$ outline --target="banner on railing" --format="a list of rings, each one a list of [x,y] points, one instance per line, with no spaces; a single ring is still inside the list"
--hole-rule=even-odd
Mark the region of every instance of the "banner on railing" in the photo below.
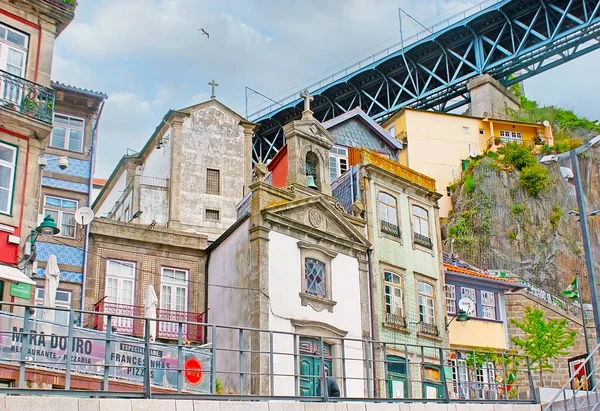
[[[145,341],[141,339],[115,334],[111,337],[111,341],[107,346],[105,333],[83,328],[74,327],[72,332],[70,373],[74,374],[103,376],[104,372],[106,349],[108,353],[111,379],[135,383],[143,384],[146,370],[145,357],[146,350]],[[34,319],[30,320],[28,336],[23,335],[24,318],[0,313],[0,361],[14,363],[24,356],[28,361],[28,366],[66,371],[67,365],[68,326],[38,321]],[[190,392],[208,393],[210,388],[210,374],[211,354],[209,350],[198,347],[182,347],[181,352],[183,357],[182,390]],[[153,342],[150,345],[150,377],[153,386],[173,389],[177,388],[179,358],[177,346]],[[195,365],[190,369],[189,364]]]

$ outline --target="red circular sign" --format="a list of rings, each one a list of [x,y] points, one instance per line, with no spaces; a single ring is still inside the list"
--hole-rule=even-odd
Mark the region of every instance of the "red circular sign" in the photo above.
[[[203,377],[202,366],[199,360],[193,357],[186,360],[184,364],[184,376],[187,382],[192,385],[197,385],[201,382]]]

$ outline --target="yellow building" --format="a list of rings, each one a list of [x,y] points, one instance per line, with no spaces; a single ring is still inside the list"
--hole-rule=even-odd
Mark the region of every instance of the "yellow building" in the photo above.
[[[529,145],[554,144],[551,126],[547,123],[527,123],[489,118],[483,118],[405,108],[386,121],[383,126],[389,133],[405,143],[405,148],[400,154],[399,162],[412,169],[435,179],[437,192],[443,195],[439,202],[441,219],[447,217],[452,207],[449,186],[461,178],[463,161],[475,156],[483,154],[487,151],[494,151],[502,144],[509,142],[516,142]]]

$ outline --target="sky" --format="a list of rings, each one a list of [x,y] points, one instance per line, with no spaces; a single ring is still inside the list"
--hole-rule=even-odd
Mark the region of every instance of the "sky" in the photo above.
[[[179,109],[207,100],[212,92],[208,82],[214,78],[218,84],[216,95],[219,100],[244,116],[246,112],[245,86],[273,98],[285,96],[358,58],[372,54],[399,40],[398,6],[424,24],[431,25],[479,3],[473,0],[303,0],[79,0],[75,19],[56,41],[52,80],[107,93],[109,97],[100,123],[96,177],[108,177],[127,149],[140,150],[169,109]],[[524,87],[528,97],[541,103],[558,105],[592,119],[600,118],[600,81],[589,81],[590,73],[600,73],[600,51],[596,51],[526,81]],[[248,111],[265,101],[255,93],[249,97]],[[415,24],[404,18],[405,37],[417,31]],[[210,40],[200,32],[203,27],[210,35]]]

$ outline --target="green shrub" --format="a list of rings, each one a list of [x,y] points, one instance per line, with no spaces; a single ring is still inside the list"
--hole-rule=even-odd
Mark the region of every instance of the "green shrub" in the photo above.
[[[523,214],[525,210],[525,206],[523,205],[514,205],[512,208],[512,214],[514,214],[516,216],[522,215]]]
[[[549,217],[552,228],[555,230],[560,222],[563,215],[564,215],[564,211],[560,205],[554,204],[552,207],[552,212]]]
[[[466,194],[468,195],[472,194],[475,188],[475,183],[474,178],[472,174],[470,174],[465,177],[464,182],[464,186]]]
[[[520,171],[526,167],[532,166],[538,162],[535,157],[532,153],[529,148],[522,144],[511,142],[500,148],[498,152],[504,156],[501,161],[505,164],[512,165],[516,170]]]
[[[498,152],[492,151],[490,151],[486,153],[485,156],[491,158],[495,160],[498,160],[500,156]]]
[[[539,195],[540,192],[548,186],[549,180],[549,173],[547,169],[540,165],[536,163],[534,164],[523,168],[520,173],[520,184],[530,195],[535,197]]]

